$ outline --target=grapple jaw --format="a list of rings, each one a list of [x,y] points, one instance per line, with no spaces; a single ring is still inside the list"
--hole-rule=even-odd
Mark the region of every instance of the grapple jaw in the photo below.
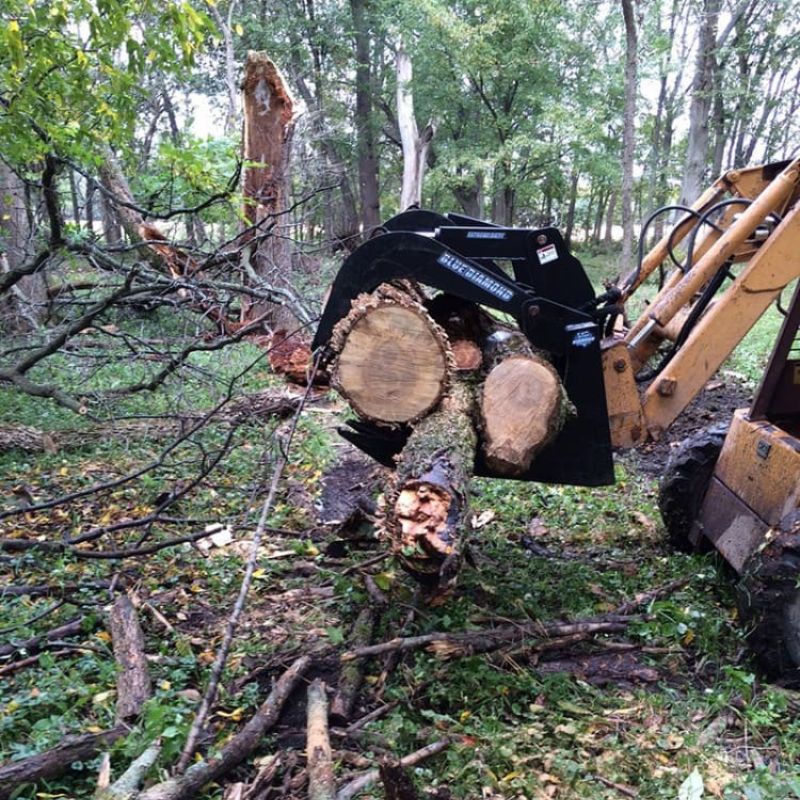
[[[350,312],[352,301],[362,293],[374,291],[381,283],[408,278],[420,284],[512,316],[533,346],[548,351],[577,413],[567,421],[558,437],[540,454],[522,480],[583,485],[613,484],[614,476],[600,350],[601,324],[596,313],[596,295],[579,261],[569,253],[557,228],[535,229],[505,228],[456,215],[443,216],[426,210],[412,210],[388,220],[375,236],[360,246],[346,259],[335,280],[314,339],[314,348],[327,348],[334,326]],[[409,429],[390,429],[359,420],[340,432],[343,436],[381,463],[391,465],[407,439]],[[494,474],[479,458],[474,474],[489,477],[506,477]],[[513,280],[497,265],[498,261],[510,261],[514,275]]]

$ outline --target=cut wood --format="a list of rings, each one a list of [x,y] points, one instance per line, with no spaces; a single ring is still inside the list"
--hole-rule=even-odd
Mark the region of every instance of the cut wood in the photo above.
[[[308,686],[307,701],[307,751],[308,795],[309,800],[333,800],[335,793],[335,786],[328,726],[328,703],[325,684],[317,678]]]
[[[437,410],[419,423],[410,436],[400,456],[391,487],[387,493],[385,527],[393,551],[404,568],[422,583],[444,586],[455,577],[460,563],[463,526],[468,504],[467,487],[473,468],[477,438],[472,422],[473,392],[469,383],[460,381],[454,385]]]
[[[362,418],[382,423],[414,423],[436,407],[446,391],[450,377],[452,358],[446,335],[418,301],[405,292],[382,285],[374,294],[356,297],[351,312],[335,327],[331,341],[332,349],[338,354],[333,367],[332,384]]]
[[[144,640],[136,609],[127,595],[120,595],[113,604],[110,614],[109,623],[115,659],[118,667],[117,684],[117,717],[121,722],[138,716],[144,704],[151,696],[152,686],[144,650]]]
[[[544,358],[529,352],[510,355],[491,368],[483,385],[480,409],[481,423],[483,432],[482,447],[487,464],[497,473],[511,477],[521,475],[529,469],[536,455],[557,436],[564,424],[569,406],[558,373]]]
[[[128,732],[127,726],[118,725],[111,729],[97,733],[68,736],[64,737],[59,745],[38,755],[0,765],[0,800],[6,800],[20,784],[31,783],[56,777],[67,771],[73,763],[87,761],[93,758]]]

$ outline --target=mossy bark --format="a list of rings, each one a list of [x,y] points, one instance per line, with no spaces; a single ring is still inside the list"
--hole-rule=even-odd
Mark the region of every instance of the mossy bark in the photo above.
[[[458,380],[438,408],[416,426],[399,458],[395,475],[387,495],[385,527],[395,554],[404,568],[422,583],[431,586],[441,586],[450,583],[457,574],[463,551],[463,538],[468,505],[468,486],[472,475],[477,439],[473,418],[475,401],[473,387],[469,381]]]

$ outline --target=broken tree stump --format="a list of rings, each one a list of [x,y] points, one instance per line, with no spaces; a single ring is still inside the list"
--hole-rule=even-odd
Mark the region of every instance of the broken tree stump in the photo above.
[[[488,338],[496,352],[490,353],[486,379],[483,384],[480,405],[480,416],[482,432],[482,448],[487,465],[500,475],[514,477],[524,474],[530,467],[536,455],[559,434],[571,408],[557,371],[541,354],[533,352],[523,335],[502,331]]]
[[[477,437],[472,421],[474,394],[470,385],[463,380],[455,383],[438,408],[416,426],[399,457],[395,476],[387,493],[384,525],[394,553],[404,568],[423,584],[444,586],[454,578],[460,565],[462,526],[468,507],[468,486],[473,470]]]
[[[332,384],[362,418],[379,423],[415,423],[437,406],[447,389],[450,378],[452,358],[446,334],[416,298],[407,292],[384,284],[372,294],[359,296],[353,303],[352,311],[334,328],[330,346],[338,354],[333,367]]]

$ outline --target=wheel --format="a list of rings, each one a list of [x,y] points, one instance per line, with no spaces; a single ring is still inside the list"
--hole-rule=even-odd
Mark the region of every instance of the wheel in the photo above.
[[[746,628],[748,645],[756,661],[767,677],[791,686],[800,686],[800,588],[797,581],[800,576],[800,512],[795,512],[792,519],[784,521],[774,539],[751,556],[745,563],[737,589],[737,602],[741,621]]]
[[[697,547],[689,540],[690,533],[708,487],[726,435],[726,429],[712,428],[698,433],[684,441],[669,459],[659,489],[659,509],[666,528],[669,542],[673,548],[683,552],[706,552],[712,549],[711,543],[703,537]]]

